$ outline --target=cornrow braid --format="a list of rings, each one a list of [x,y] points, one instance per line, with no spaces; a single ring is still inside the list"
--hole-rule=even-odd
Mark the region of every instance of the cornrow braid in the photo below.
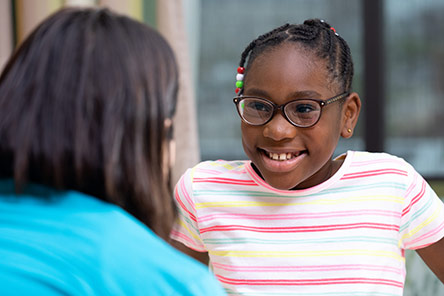
[[[286,30],[290,25],[291,24],[285,24],[269,32],[259,36],[259,37],[251,42],[250,43],[243,52],[241,56],[240,67],[244,65],[250,51],[255,47],[262,42],[265,42],[265,40],[268,40],[270,36],[272,36],[278,32],[281,32]]]
[[[350,92],[353,76],[353,63],[349,47],[346,42],[327,22],[317,19],[310,19],[301,24],[286,24],[279,27],[258,37],[249,44],[242,53],[239,66],[245,69],[245,78],[249,69],[256,58],[263,53],[282,44],[290,42],[294,42],[298,43],[321,59],[327,62],[327,70],[332,81],[337,82],[344,92]]]

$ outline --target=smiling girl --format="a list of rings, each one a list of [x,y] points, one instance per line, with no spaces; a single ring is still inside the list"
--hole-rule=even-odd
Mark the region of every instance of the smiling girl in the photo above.
[[[249,161],[206,161],[187,171],[177,184],[175,194],[180,214],[171,236],[188,247],[186,252],[201,260],[208,253],[212,269],[230,295],[402,295],[405,277],[405,249],[415,249],[438,277],[444,282],[444,205],[419,174],[404,160],[387,154],[349,151],[334,159],[333,155],[340,137],[351,138],[357,122],[361,106],[359,95],[351,90],[353,64],[348,44],[326,23],[319,20],[308,20],[300,25],[284,25],[253,40],[243,52],[237,77],[235,104],[241,120],[243,146]]]

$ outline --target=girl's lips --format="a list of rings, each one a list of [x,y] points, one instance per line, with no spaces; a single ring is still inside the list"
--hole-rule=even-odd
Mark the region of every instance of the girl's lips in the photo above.
[[[259,150],[262,156],[262,161],[265,169],[272,172],[281,173],[290,171],[296,168],[299,164],[305,157],[307,154],[307,150],[295,152],[270,152],[259,148]]]
[[[274,160],[281,161],[289,160],[300,155],[300,152],[292,153],[293,152],[280,153],[268,152],[264,151],[266,155],[268,155],[270,159]]]

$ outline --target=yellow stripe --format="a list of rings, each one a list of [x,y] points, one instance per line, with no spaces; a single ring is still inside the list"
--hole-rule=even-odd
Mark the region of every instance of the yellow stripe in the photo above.
[[[398,196],[378,195],[372,195],[370,196],[352,197],[344,199],[337,200],[323,199],[315,201],[299,202],[271,202],[249,201],[237,201],[215,202],[210,202],[196,203],[195,205],[196,209],[199,209],[211,207],[238,207],[271,206],[288,206],[311,205],[331,205],[347,203],[353,202],[376,201],[392,202],[402,204],[403,202],[403,198]]]
[[[187,231],[192,237],[198,241],[201,241],[201,238],[192,231],[191,230],[188,226],[182,219],[178,219],[179,224],[183,229],[187,230]]]
[[[407,233],[402,236],[401,240],[403,240],[407,239],[411,237],[417,233],[422,229],[434,221],[440,214],[442,210],[442,207],[436,207],[436,208],[431,217],[430,217],[422,223],[417,226]]]
[[[233,170],[234,168],[234,166],[227,164],[223,164],[225,165],[221,166],[229,170]]]
[[[308,257],[324,257],[328,256],[332,257],[337,256],[363,256],[382,257],[391,258],[395,259],[401,262],[405,262],[405,258],[395,252],[352,249],[353,250],[348,250],[308,251],[213,251],[209,251],[210,255],[220,256],[225,257],[267,257],[271,258]]]
[[[210,165],[216,167],[221,167],[225,168],[229,170],[233,170],[234,168],[235,167],[227,163],[223,162],[219,163],[220,162],[211,162]]]

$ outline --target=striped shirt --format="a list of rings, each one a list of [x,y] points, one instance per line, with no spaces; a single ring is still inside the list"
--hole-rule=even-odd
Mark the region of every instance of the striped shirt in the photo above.
[[[287,191],[273,188],[256,174],[249,161],[207,161],[199,164],[185,173],[176,186],[175,195],[179,211],[179,218],[171,234],[172,238],[195,250],[209,253],[212,270],[230,295],[252,295],[357,296],[402,296],[405,277],[405,264],[404,249],[418,249],[434,243],[444,237],[444,205],[420,175],[404,160],[384,153],[350,152],[339,157],[344,159],[342,166],[330,179],[314,187],[302,190]]]

